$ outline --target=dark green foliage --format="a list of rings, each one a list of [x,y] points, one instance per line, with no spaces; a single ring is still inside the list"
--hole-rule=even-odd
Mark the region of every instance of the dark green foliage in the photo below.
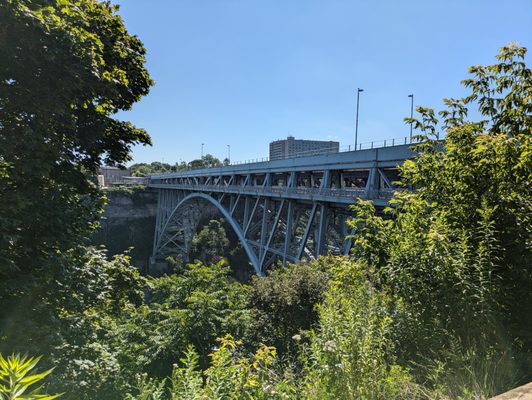
[[[153,174],[157,174],[169,172],[173,172],[181,169],[177,163],[175,166],[173,166],[167,163],[157,162],[153,162],[149,164],[145,163],[137,163],[130,166],[129,170],[132,176],[142,177],[143,176],[147,176]]]
[[[325,257],[314,261],[309,265],[301,264],[289,265],[285,268],[281,267],[275,268],[265,278],[254,277],[251,283],[250,303],[252,318],[252,325],[250,331],[252,342],[265,344],[276,347],[280,355],[294,355],[297,348],[297,342],[292,337],[315,326],[317,322],[317,313],[315,306],[323,300],[324,293],[327,289],[329,276],[327,270],[342,261],[334,257]]]
[[[187,345],[193,344],[199,353],[201,365],[206,365],[208,355],[213,349],[216,343],[215,339],[229,333],[238,336],[244,335],[248,324],[249,312],[246,308],[247,288],[230,278],[230,269],[221,263],[209,267],[199,263],[189,265],[179,274],[149,279],[150,290],[146,304],[138,309],[122,332],[126,343],[136,343],[137,348],[126,350],[136,371],[146,371],[162,378],[169,374],[174,363],[179,360]]]
[[[191,248],[188,260],[193,261],[198,260],[206,264],[215,264],[223,259],[231,267],[233,277],[240,282],[245,283],[249,283],[255,272],[250,262],[249,258],[240,241],[237,235],[229,223],[224,218],[218,220],[212,219],[204,224],[200,223],[200,228],[193,237]],[[173,259],[171,264],[176,264],[174,269],[177,271],[183,262],[181,259]],[[220,215],[215,208],[211,208],[212,212],[206,211],[206,214],[210,216]]]
[[[58,249],[74,244],[97,223],[102,200],[90,178],[102,163],[122,164],[130,159],[129,148],[135,143],[150,144],[147,132],[112,117],[118,111],[127,110],[147,92],[152,82],[145,67],[145,50],[139,39],[128,34],[120,17],[116,15],[117,7],[94,0],[67,1],[63,0],[5,0],[0,5],[0,155],[6,168],[0,179],[0,219],[2,230],[0,237],[0,270],[7,266],[28,269]]]
[[[214,220],[210,220],[206,226],[205,226],[196,233],[192,240],[190,259],[193,260],[198,260],[208,265],[218,263],[228,252],[229,240],[228,240],[225,229],[223,225],[223,221]]]
[[[128,34],[120,17],[116,15],[117,8],[97,0],[55,1],[6,0],[0,3],[0,205],[0,327],[1,347],[8,352],[18,349],[36,354],[45,354],[48,362],[57,366],[52,383],[60,392],[63,387],[76,399],[98,398],[97,393],[105,393],[113,399],[119,389],[120,371],[112,341],[113,327],[142,302],[144,284],[125,256],[107,262],[104,253],[78,246],[98,222],[103,199],[92,180],[102,162],[120,165],[130,160],[129,149],[135,143],[149,144],[150,140],[146,132],[113,117],[117,112],[128,109],[147,92],[152,82],[145,67],[145,50],[139,39]]]
[[[190,161],[187,166],[188,169],[204,168],[217,167],[222,166],[223,163],[217,158],[209,154],[207,154],[202,157],[202,158]]]
[[[39,270],[38,283],[29,280],[19,287],[3,288],[2,304],[7,306],[0,325],[3,338],[0,347],[5,352],[18,351],[46,355],[45,360],[55,367],[51,382],[54,391],[67,392],[66,399],[116,398],[123,380],[119,353],[116,346],[117,327],[126,322],[133,311],[142,304],[145,282],[136,269],[132,268],[127,257],[119,256],[107,262],[105,252],[81,247],[65,253],[55,259],[56,268]],[[99,398],[104,393],[108,396]]]
[[[171,373],[173,364],[177,362],[189,344],[193,344],[198,351],[200,365],[206,368],[208,357],[216,345],[216,338],[229,334],[244,338],[249,325],[249,312],[247,308],[248,288],[230,278],[231,270],[222,263],[208,267],[201,264],[187,265],[181,274],[145,279],[130,265],[128,257],[118,256],[107,262],[104,252],[89,248],[79,248],[65,254],[56,260],[61,266],[58,272],[43,271],[39,285],[14,288],[13,297],[4,296],[2,301],[9,309],[2,323],[0,352],[22,351],[34,354],[44,354],[47,362],[56,367],[51,379],[51,388],[56,392],[66,392],[65,399],[117,399],[134,384],[136,375],[145,372],[161,378]]]

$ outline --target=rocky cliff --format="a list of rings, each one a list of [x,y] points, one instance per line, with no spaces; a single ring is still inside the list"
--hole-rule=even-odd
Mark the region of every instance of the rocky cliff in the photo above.
[[[106,191],[108,202],[101,223],[101,227],[92,235],[91,242],[95,245],[105,245],[110,257],[115,254],[122,253],[133,247],[130,253],[133,265],[143,271],[147,271],[149,259],[152,250],[157,202],[157,192],[144,188],[121,188]]]

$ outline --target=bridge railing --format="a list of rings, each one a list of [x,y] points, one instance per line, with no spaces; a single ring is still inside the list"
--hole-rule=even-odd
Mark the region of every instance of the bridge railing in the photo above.
[[[219,192],[224,192],[240,194],[255,195],[262,195],[273,194],[297,196],[316,196],[314,195],[342,198],[370,198],[389,199],[393,196],[394,190],[384,189],[369,192],[363,188],[322,188],[300,187],[274,186],[265,186],[220,185],[188,184],[162,183],[151,186],[194,191]]]
[[[365,142],[359,143],[356,145],[345,145],[338,147],[334,146],[329,148],[324,148],[317,150],[303,151],[291,156],[284,157],[280,157],[273,159],[266,157],[237,161],[231,161],[226,165],[238,165],[255,163],[260,162],[266,162],[276,160],[288,159],[305,157],[340,153],[373,149],[420,143],[415,136],[413,137],[401,137]]]

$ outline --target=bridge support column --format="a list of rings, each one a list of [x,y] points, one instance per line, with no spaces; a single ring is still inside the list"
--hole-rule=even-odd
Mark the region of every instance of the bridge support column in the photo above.
[[[258,256],[259,262],[263,260],[266,242],[267,228],[268,224],[269,216],[270,199],[265,197],[263,205],[263,210],[261,227],[260,236],[260,241],[259,258]],[[262,268],[262,264],[260,262],[261,266]]]
[[[289,200],[287,209],[286,220],[284,248],[282,262],[283,266],[286,265],[286,260],[290,250],[292,243],[293,238],[293,234],[294,210],[293,201]]]
[[[379,189],[379,179],[380,175],[376,166],[370,169],[368,178],[365,189],[367,199],[368,198],[373,198],[378,191]]]
[[[327,216],[328,208],[326,205],[322,204],[320,207],[317,233],[315,243],[315,257],[325,254],[325,238],[327,227]]]
[[[267,241],[263,249],[262,257],[259,260],[261,267],[261,269],[264,273],[265,264],[264,264],[267,254],[270,249],[270,246],[273,238],[276,232],[279,222],[282,211],[284,207],[285,201],[286,200],[282,200],[276,213],[275,219],[272,226],[271,225],[271,230]],[[261,239],[263,237],[261,232]]]
[[[311,212],[310,212],[306,227],[297,253],[296,258],[299,262],[301,260],[310,234],[317,209],[317,203],[314,203]]]

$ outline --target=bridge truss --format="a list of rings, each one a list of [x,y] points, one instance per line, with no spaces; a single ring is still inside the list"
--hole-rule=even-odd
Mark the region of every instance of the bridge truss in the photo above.
[[[159,192],[152,262],[161,262],[169,256],[181,255],[186,260],[190,252],[193,237],[206,212],[213,209],[220,213],[230,225],[239,239],[256,273],[262,275],[275,262],[296,262],[326,254],[346,255],[351,245],[351,240],[345,237],[351,233],[346,223],[352,212],[348,207],[359,198],[370,199],[379,207],[385,207],[395,188],[393,183],[397,178],[397,165],[413,155],[407,145],[393,147],[258,163],[186,171],[152,176],[148,185]]]

